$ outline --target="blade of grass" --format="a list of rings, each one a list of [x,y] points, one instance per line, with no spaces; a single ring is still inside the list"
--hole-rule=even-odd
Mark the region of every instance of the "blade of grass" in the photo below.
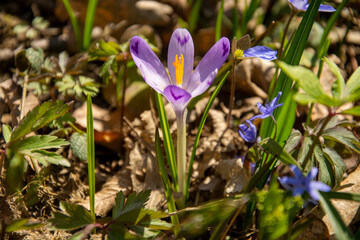
[[[177,166],[174,147],[172,139],[170,132],[169,124],[167,118],[162,97],[162,95],[156,92],[155,93],[155,97],[157,105],[159,117],[160,125],[163,135],[165,150],[167,159],[169,164],[170,172],[174,186],[175,190],[179,191],[178,187]]]
[[[188,171],[185,195],[185,201],[187,201],[189,193],[190,179],[192,173],[192,169],[195,157],[197,147],[198,147],[199,142],[201,134],[202,131],[206,121],[209,111],[215,99],[223,85],[229,73],[228,71],[223,78],[219,83],[211,96],[207,105],[205,109],[201,120],[198,129],[197,133],[195,138],[193,147],[188,168]]]
[[[62,0],[65,7],[69,16],[70,20],[71,21],[75,36],[76,40],[76,44],[79,51],[82,47],[82,43],[81,45],[82,40],[80,28],[78,23],[77,18],[76,18],[72,8],[68,0]]]
[[[84,50],[88,49],[91,39],[91,34],[93,26],[95,15],[96,8],[98,1],[99,0],[89,0],[87,9],[85,22],[83,40],[83,50]]]
[[[284,145],[284,144],[292,129],[295,119],[296,103],[292,99],[295,89],[291,90],[293,82],[285,73],[281,71],[274,90],[270,99],[274,98],[281,90],[283,93],[279,101],[285,103],[281,108],[277,108],[273,113],[279,127],[276,139],[280,145]],[[295,34],[290,47],[285,56],[284,62],[293,65],[299,64],[300,59],[305,48],[307,41],[318,11],[321,1],[322,0],[315,0],[310,2],[310,5],[303,18]],[[275,125],[270,117],[263,121],[260,131],[260,135],[262,139],[273,136],[275,130]]]
[[[215,41],[217,41],[221,38],[221,34],[222,20],[224,12],[224,0],[221,0],[221,3],[219,11],[217,17],[215,33]]]
[[[190,33],[193,33],[194,29],[195,30],[199,17],[199,15],[203,0],[197,0],[192,6],[188,21],[188,26]]]
[[[318,48],[317,55],[320,59],[325,55],[327,51],[326,44],[325,44],[328,38],[328,36],[330,32],[333,28],[336,22],[339,17],[342,10],[349,1],[350,0],[343,0],[339,6],[338,6],[336,11],[330,18],[327,22],[326,26],[325,26],[323,34],[319,44],[320,47]]]
[[[92,105],[92,101],[89,93],[87,96],[87,149],[88,171],[89,192],[90,206],[90,210],[91,214],[94,218],[95,220],[95,153],[94,132],[93,122]]]
[[[252,0],[251,2],[250,0],[250,5],[246,8],[242,16],[241,26],[240,27],[240,34],[241,36],[245,35],[247,31],[248,23],[250,21],[254,14],[256,10],[259,6],[261,2],[261,0]]]
[[[158,129],[156,129],[155,142],[157,159],[158,164],[161,178],[163,183],[164,189],[165,194],[169,211],[169,213],[177,212],[170,183],[167,173],[160,144],[160,139]],[[174,214],[176,215],[171,215],[171,221],[174,225],[178,225],[179,223],[178,215]],[[178,233],[178,231],[176,227],[174,231],[176,236]]]
[[[326,195],[321,192],[319,192],[319,201],[321,204],[321,206],[325,213],[328,214],[330,222],[334,229],[337,237],[337,239],[346,240],[351,240],[352,238],[343,220],[342,220],[340,215],[336,209],[332,204]]]

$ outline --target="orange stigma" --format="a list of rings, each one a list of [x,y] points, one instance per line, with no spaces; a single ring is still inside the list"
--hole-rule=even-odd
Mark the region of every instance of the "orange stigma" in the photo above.
[[[174,68],[175,66],[176,72],[176,83],[179,87],[183,83],[183,79],[184,65],[184,58],[182,54],[181,55],[179,58],[177,54],[175,57],[175,61],[173,63]]]

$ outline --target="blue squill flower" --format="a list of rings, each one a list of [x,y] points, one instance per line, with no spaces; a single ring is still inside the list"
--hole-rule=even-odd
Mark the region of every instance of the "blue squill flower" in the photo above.
[[[239,129],[240,127],[239,133],[242,138],[247,142],[253,143],[256,142],[257,136],[257,131],[256,127],[250,120],[246,120],[246,123],[248,124],[240,124]]]
[[[290,5],[294,10],[301,11],[306,11],[310,5],[307,0],[288,0],[288,1]],[[322,12],[332,12],[336,11],[336,9],[329,5],[326,5],[320,4],[319,11]]]
[[[138,36],[132,38],[130,44],[130,52],[135,63],[138,67],[146,83],[159,93],[165,96],[172,106],[177,114],[181,114],[185,109],[191,99],[205,92],[209,87],[217,74],[218,70],[227,58],[230,50],[230,41],[225,37],[222,38],[207,52],[193,72],[194,54],[194,46],[192,38],[189,32],[185,29],[176,29],[173,33],[169,42],[168,55],[168,74],[165,68],[156,55],[145,41],[145,40]]]
[[[278,177],[279,181],[284,188],[292,191],[293,196],[303,195],[305,193],[309,194],[310,198],[309,201],[316,204],[319,199],[319,195],[318,191],[327,192],[331,190],[329,186],[321,182],[312,180],[317,176],[318,170],[316,167],[312,168],[306,177],[305,177],[300,169],[293,165],[289,166],[294,174],[294,177],[289,177],[285,176],[283,177]]]
[[[245,50],[241,50],[241,49],[236,50],[235,55],[238,58],[260,58],[266,60],[273,60],[277,59],[276,54],[277,56],[277,51],[273,50],[270,48],[263,46],[254,46],[256,47],[252,47]]]
[[[279,92],[277,96],[277,97],[274,98],[270,104],[269,102],[265,103],[265,106],[264,106],[259,103],[257,103],[259,110],[261,113],[261,115],[257,115],[253,117],[250,119],[251,121],[257,118],[261,118],[262,119],[266,118],[270,116],[272,117],[273,111],[276,110],[274,109],[283,105],[283,103],[278,104],[279,99],[282,94],[282,92]]]

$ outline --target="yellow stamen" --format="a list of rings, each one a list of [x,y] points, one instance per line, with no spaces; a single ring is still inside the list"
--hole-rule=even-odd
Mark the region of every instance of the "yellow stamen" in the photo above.
[[[236,50],[234,56],[235,54],[235,58],[239,58],[243,57],[244,53],[245,52],[241,49],[238,49]]]
[[[179,87],[183,82],[183,78],[184,66],[184,58],[182,54],[181,55],[179,58],[177,54],[175,57],[175,61],[173,63],[174,68],[175,66],[176,72],[176,83]]]

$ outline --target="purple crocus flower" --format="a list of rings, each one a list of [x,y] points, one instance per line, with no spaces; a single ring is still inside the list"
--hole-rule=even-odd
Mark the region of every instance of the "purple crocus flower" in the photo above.
[[[294,10],[301,11],[306,11],[310,5],[307,0],[288,0],[288,1],[290,5]],[[336,11],[336,9],[329,5],[326,5],[320,4],[319,11],[322,12],[332,12]]]
[[[172,106],[177,114],[182,114],[191,99],[205,92],[211,84],[217,74],[218,70],[227,58],[230,50],[230,43],[228,39],[224,37],[219,40],[215,44],[202,59],[193,72],[194,52],[194,46],[192,38],[189,32],[185,29],[176,29],[173,33],[170,40],[168,51],[168,67],[169,75],[156,55],[151,49],[149,45],[141,37],[136,36],[131,39],[130,46],[130,52],[135,63],[138,67],[146,83],[159,93],[165,96]]]
[[[257,136],[257,131],[256,127],[250,120],[246,120],[246,123],[248,124],[240,124],[239,129],[240,127],[239,133],[242,138],[247,142],[253,143],[256,142]]]
[[[318,170],[316,167],[312,168],[306,177],[305,177],[300,169],[293,165],[290,166],[290,167],[295,177],[289,177],[285,176],[283,177],[278,177],[279,181],[284,188],[292,191],[293,196],[303,195],[304,193],[308,193],[310,197],[309,201],[316,204],[319,199],[319,195],[318,191],[327,192],[331,190],[329,186],[321,182],[312,180],[317,176]]]
[[[270,116],[272,117],[273,112],[275,109],[276,108],[283,105],[283,103],[278,104],[279,99],[282,94],[281,90],[275,98],[274,98],[270,104],[269,102],[265,103],[265,106],[264,106],[259,103],[257,103],[258,108],[261,113],[261,115],[257,115],[255,116],[250,119],[251,121],[257,118],[265,119],[266,118]]]

